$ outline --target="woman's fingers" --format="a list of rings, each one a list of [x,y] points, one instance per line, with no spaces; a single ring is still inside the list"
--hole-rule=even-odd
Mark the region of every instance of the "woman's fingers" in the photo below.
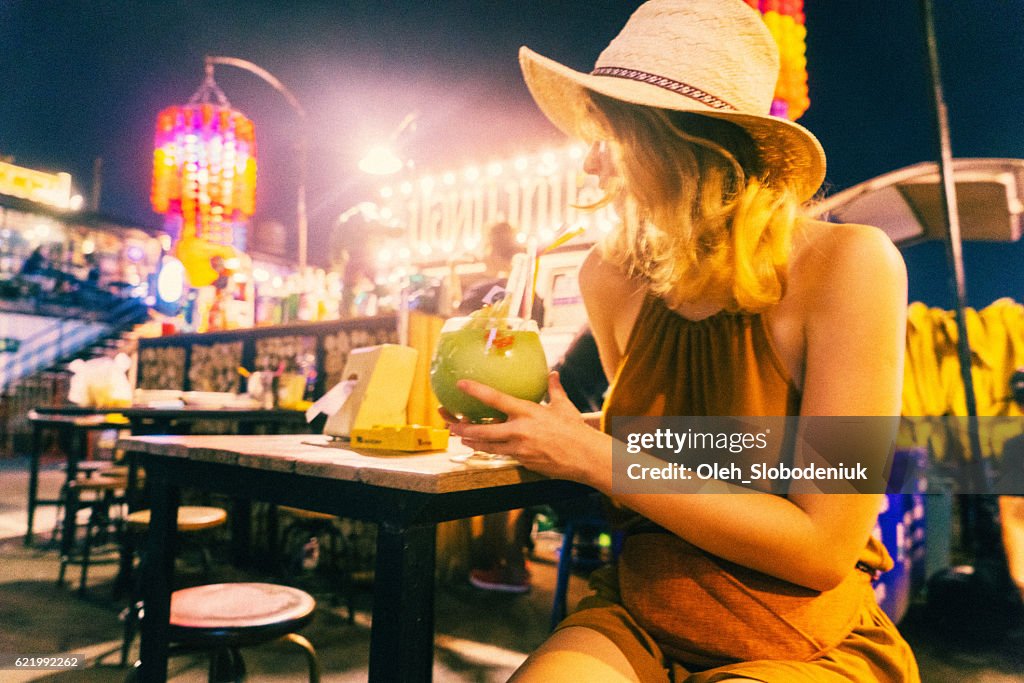
[[[516,398],[485,385],[471,380],[461,380],[455,385],[458,389],[470,396],[479,400],[483,403],[508,415],[521,414],[527,407],[536,406],[535,403]]]
[[[568,397],[561,383],[558,371],[551,371],[548,376],[548,385],[549,403],[554,404],[564,402],[571,402]]]
[[[478,442],[483,442],[496,443],[509,441],[514,435],[514,433],[507,423],[496,423],[481,425],[463,422],[451,426],[452,433],[460,437],[463,441],[470,440]]]

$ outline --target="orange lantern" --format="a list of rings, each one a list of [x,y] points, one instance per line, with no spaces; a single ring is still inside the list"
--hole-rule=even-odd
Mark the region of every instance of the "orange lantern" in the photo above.
[[[772,109],[773,114],[795,120],[805,113],[809,106],[806,64],[806,39],[805,17],[803,10],[803,0],[744,0],[748,5],[762,13],[765,22],[779,47],[781,67]]]
[[[151,203],[154,211],[181,222],[181,235],[175,251],[182,262],[193,286],[203,286],[212,282],[209,256],[233,253],[237,234],[241,234],[255,207],[256,158],[254,124],[243,114],[233,109],[208,72],[206,80],[187,105],[168,107],[159,113],[156,126]]]

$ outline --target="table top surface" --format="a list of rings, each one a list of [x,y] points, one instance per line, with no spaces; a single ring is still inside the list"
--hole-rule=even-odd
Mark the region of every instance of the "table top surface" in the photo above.
[[[202,419],[263,419],[305,422],[305,413],[299,410],[275,408],[271,409],[257,408],[185,406],[175,407],[158,407],[141,405],[117,407],[93,407],[74,405],[37,407],[32,411],[40,418],[71,418],[87,416],[103,416],[113,414],[119,414],[129,418],[140,418],[151,417],[155,418]]]
[[[446,450],[414,453],[363,449],[356,450],[318,434],[243,436],[232,435],[174,436],[135,436],[118,439],[118,447],[137,453],[209,462],[331,479],[360,482],[369,485],[428,493],[445,493],[517,484],[545,479],[512,462],[496,468],[456,462],[453,457],[470,455],[473,451],[452,437]]]
[[[92,413],[84,412],[68,413],[46,412],[38,410],[33,410],[28,413],[28,419],[32,424],[50,427],[73,427],[87,429],[107,429],[126,428],[130,426],[130,421],[124,416],[117,416],[110,413]]]

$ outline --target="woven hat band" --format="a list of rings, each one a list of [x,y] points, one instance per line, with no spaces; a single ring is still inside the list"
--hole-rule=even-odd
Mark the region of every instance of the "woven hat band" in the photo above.
[[[737,111],[735,107],[723,100],[713,95],[686,83],[640,70],[618,67],[596,67],[590,75],[628,79],[653,85],[679,94],[718,110],[728,110]]]

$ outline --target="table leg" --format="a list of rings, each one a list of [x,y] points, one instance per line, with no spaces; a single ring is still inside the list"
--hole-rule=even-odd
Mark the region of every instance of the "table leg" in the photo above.
[[[61,587],[64,583],[65,572],[67,565],[72,559],[76,539],[79,493],[75,480],[70,480],[64,484],[62,493],[64,512],[59,549],[60,555],[57,585]]]
[[[170,598],[173,579],[177,534],[177,515],[180,498],[180,489],[158,479],[157,472],[148,471],[151,497],[151,519],[141,567],[142,581],[142,596],[145,612],[141,625],[139,680],[149,683],[166,682],[169,639]]]
[[[115,598],[119,596],[126,590],[131,594],[132,590],[133,571],[135,548],[135,535],[125,522],[122,530],[120,546],[119,569],[114,582],[113,593]],[[128,514],[135,511],[139,508],[139,503],[137,489],[139,485],[139,473],[138,458],[130,451],[126,456],[128,471],[125,498],[125,502]]]
[[[38,480],[40,453],[42,442],[41,434],[42,428],[38,425],[34,425],[32,439],[31,448],[28,493],[27,529],[23,544],[27,546],[32,544],[33,540],[34,518],[38,494]]]
[[[67,455],[67,477],[68,481],[73,481],[77,476],[79,463],[86,459],[88,451],[88,430],[71,426],[71,432],[68,436],[68,441],[69,445]]]
[[[57,584],[62,586],[64,578],[64,569],[74,553],[77,529],[77,516],[79,504],[79,492],[76,484],[78,464],[81,459],[84,445],[86,430],[69,427],[70,433],[62,429],[61,433],[66,437],[66,476],[62,494],[64,509],[64,515],[60,543],[60,567]]]
[[[436,538],[436,524],[403,529],[387,523],[378,526],[369,669],[369,681],[406,682],[419,681],[430,682],[432,675],[434,623],[434,585]]]
[[[231,550],[233,561],[237,566],[247,566],[251,563],[252,523],[252,500],[245,498],[233,498],[231,502]]]

